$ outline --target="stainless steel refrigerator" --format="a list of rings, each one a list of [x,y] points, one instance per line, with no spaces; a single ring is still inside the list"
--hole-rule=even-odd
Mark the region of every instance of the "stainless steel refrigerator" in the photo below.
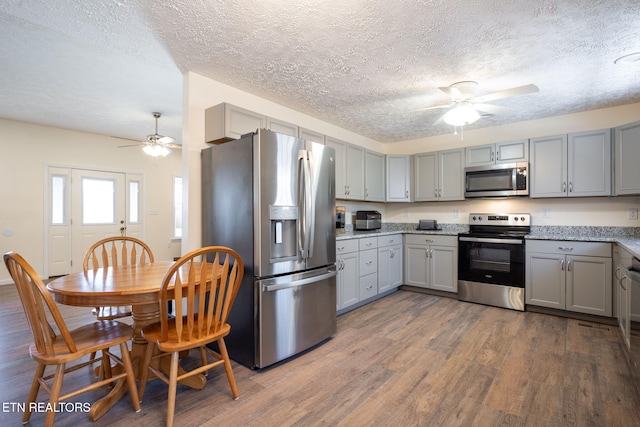
[[[203,245],[221,245],[231,247],[241,255],[245,265],[244,279],[229,319],[231,334],[225,339],[231,358],[251,368],[264,368],[317,345],[336,333],[335,203],[335,157],[333,149],[320,144],[262,129],[247,136],[202,150],[202,213]]]

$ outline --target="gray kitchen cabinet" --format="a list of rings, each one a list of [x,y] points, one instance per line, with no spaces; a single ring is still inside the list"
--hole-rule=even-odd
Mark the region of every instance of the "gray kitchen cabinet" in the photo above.
[[[531,154],[531,173],[530,180],[531,186],[530,197],[572,197],[605,196],[611,194],[611,129],[596,130],[548,137],[530,139]]]
[[[506,142],[476,146],[466,147],[465,152],[465,166],[482,166],[498,164],[529,161],[529,141],[525,139],[516,141]]]
[[[526,242],[525,300],[527,304],[608,317],[612,317],[612,271],[611,248],[610,243],[563,241],[546,241],[530,240]]]
[[[457,292],[457,265],[458,257],[457,236],[446,236],[407,234],[404,241],[404,283],[408,285],[450,292]]]
[[[298,136],[303,139],[314,142],[319,143],[324,145],[325,143],[325,135],[305,128],[299,127],[298,132]]]
[[[280,120],[279,120],[273,118],[267,117],[266,122],[266,128],[274,132],[280,133],[296,137],[300,136],[299,135],[299,128],[297,125]]]
[[[378,294],[378,262],[377,237],[368,237],[359,239],[359,301],[363,301],[375,296]]]
[[[613,284],[617,293],[616,302],[616,313],[618,321],[618,325],[620,329],[623,340],[628,349],[630,348],[631,304],[630,298],[631,284],[631,280],[628,273],[628,269],[631,265],[632,261],[632,255],[620,246],[616,244],[613,249],[613,259],[614,267]]]
[[[359,270],[359,243],[357,239],[351,240],[342,240],[336,242],[336,256],[337,278],[337,310],[345,308],[357,303],[360,299],[359,286],[360,277]]]
[[[208,143],[221,143],[240,138],[243,134],[254,132],[258,129],[266,126],[267,117],[245,109],[226,103],[222,103],[205,110],[205,141]]]
[[[335,150],[335,186],[336,198],[341,199],[364,200],[364,196],[365,152],[364,148],[327,136],[324,143]]]
[[[636,122],[614,128],[614,150],[615,176],[614,181],[615,195],[623,195],[640,194],[640,169],[638,166],[638,159],[640,159],[640,121]]]
[[[464,149],[455,149],[435,152],[418,154],[414,155],[414,175],[415,201],[439,201],[464,200]]]
[[[411,172],[410,168],[411,156],[407,155],[386,155],[386,202],[410,202],[410,194]]]
[[[378,293],[385,292],[398,287],[403,284],[403,257],[402,234],[378,236]]]
[[[385,201],[385,155],[373,151],[365,150],[365,185],[364,200],[383,202]]]

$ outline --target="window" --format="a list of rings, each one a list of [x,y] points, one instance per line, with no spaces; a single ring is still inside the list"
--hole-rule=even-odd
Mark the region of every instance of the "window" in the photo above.
[[[182,237],[182,178],[175,176],[174,179],[173,193],[174,211],[174,221],[173,232],[174,238],[178,239]]]
[[[140,223],[140,182],[136,181],[129,181],[129,223]]]
[[[62,225],[66,224],[66,211],[65,207],[66,193],[66,184],[67,176],[53,175],[51,178],[51,225]]]
[[[83,224],[115,224],[115,181],[106,179],[82,178],[82,214]]]

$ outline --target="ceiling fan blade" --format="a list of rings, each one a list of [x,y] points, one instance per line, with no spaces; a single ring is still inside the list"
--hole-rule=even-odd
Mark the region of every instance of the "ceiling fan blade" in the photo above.
[[[123,137],[113,136],[112,134],[111,138],[127,140],[127,141],[131,141],[138,142],[140,144],[144,144],[145,142],[138,139],[127,138]]]
[[[449,86],[450,87],[438,87],[439,91],[440,90],[448,96],[453,99],[460,99],[464,98],[464,97],[462,93],[457,87],[453,87]]]
[[[440,105],[422,108],[421,109],[411,110],[411,112],[416,112],[429,110],[436,109],[448,108],[452,106],[454,104],[442,104],[444,105]]]
[[[162,136],[158,135],[157,143],[158,141],[158,143],[166,145],[175,142],[175,139],[171,137],[167,136]]]
[[[472,105],[476,110],[488,113],[495,114],[502,114],[507,113],[511,110],[510,109],[505,107],[488,104],[480,103],[473,103]]]
[[[121,148],[134,147],[148,145],[144,143],[141,143],[137,144],[125,145],[117,146],[117,148]]]
[[[473,102],[487,102],[505,98],[523,95],[531,93],[539,92],[539,88],[534,84],[531,84],[522,86],[509,89],[502,91],[496,92],[475,98],[474,97]]]
[[[182,149],[182,145],[180,144],[162,144],[166,147],[174,149]]]
[[[444,118],[446,114],[447,113],[443,114],[433,123],[433,127],[434,126],[441,124],[444,120]]]

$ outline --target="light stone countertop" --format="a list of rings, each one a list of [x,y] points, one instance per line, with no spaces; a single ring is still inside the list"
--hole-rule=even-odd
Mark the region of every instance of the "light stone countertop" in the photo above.
[[[553,226],[532,226],[530,234],[526,236],[526,240],[557,240],[603,242],[618,243],[635,256],[640,258],[640,227],[617,227]],[[458,224],[438,224],[440,230],[417,230],[417,223],[383,223],[381,230],[355,231],[350,224],[345,231],[336,235],[336,240],[344,240],[396,234],[411,234],[444,235],[456,236],[460,233],[468,231],[468,225]]]

